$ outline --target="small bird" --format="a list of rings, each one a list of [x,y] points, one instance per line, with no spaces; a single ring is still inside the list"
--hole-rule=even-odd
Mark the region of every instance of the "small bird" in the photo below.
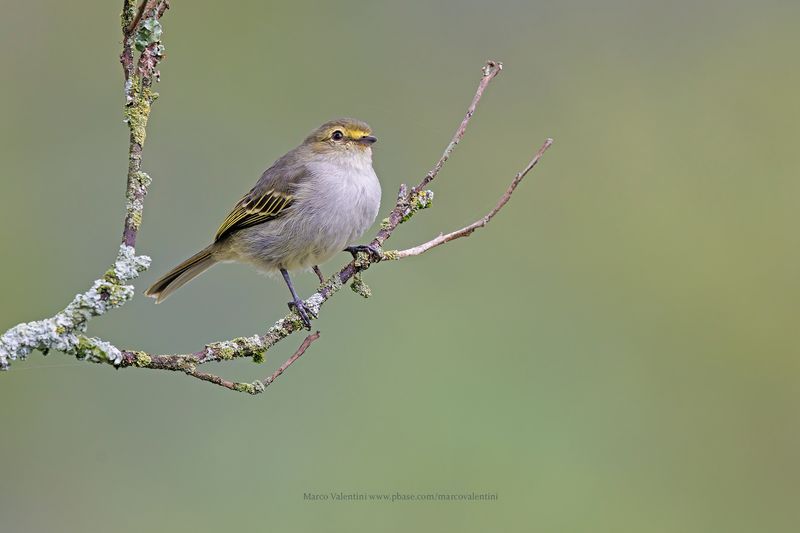
[[[281,157],[264,172],[254,187],[238,202],[217,231],[213,243],[171,270],[144,293],[160,302],[176,290],[218,262],[236,261],[250,264],[265,272],[280,271],[292,296],[289,306],[295,308],[305,326],[310,329],[310,311],[297,294],[288,272],[312,267],[322,282],[323,278],[318,265],[341,251],[347,251],[355,256],[361,250],[380,257],[379,252],[368,245],[348,246],[371,226],[378,213],[381,195],[380,183],[372,166],[372,145],[377,141],[367,123],[351,118],[341,118],[325,123],[311,133],[304,142]]]

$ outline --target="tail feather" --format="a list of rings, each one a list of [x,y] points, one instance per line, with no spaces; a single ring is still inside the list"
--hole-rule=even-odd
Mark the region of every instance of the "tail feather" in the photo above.
[[[145,292],[145,295],[156,298],[156,303],[159,303],[165,299],[173,292],[212,266],[217,262],[212,253],[212,245],[197,253],[174,268],[162,277]]]

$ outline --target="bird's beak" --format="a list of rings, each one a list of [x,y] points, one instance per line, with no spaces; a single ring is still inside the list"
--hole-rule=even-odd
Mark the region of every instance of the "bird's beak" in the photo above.
[[[373,136],[369,135],[365,135],[360,138],[357,142],[364,145],[369,146],[373,144],[377,141],[377,138]]]

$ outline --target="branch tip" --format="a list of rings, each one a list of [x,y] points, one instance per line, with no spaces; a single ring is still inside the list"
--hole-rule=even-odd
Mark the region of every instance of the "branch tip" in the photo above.
[[[482,68],[482,70],[484,77],[495,76],[503,69],[503,63],[499,61],[491,60],[487,60],[486,64]]]

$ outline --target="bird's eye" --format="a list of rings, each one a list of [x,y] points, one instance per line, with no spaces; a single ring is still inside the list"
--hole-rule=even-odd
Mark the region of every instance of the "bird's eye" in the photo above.
[[[332,133],[331,138],[335,141],[339,141],[343,139],[344,135],[341,130],[337,130]]]

